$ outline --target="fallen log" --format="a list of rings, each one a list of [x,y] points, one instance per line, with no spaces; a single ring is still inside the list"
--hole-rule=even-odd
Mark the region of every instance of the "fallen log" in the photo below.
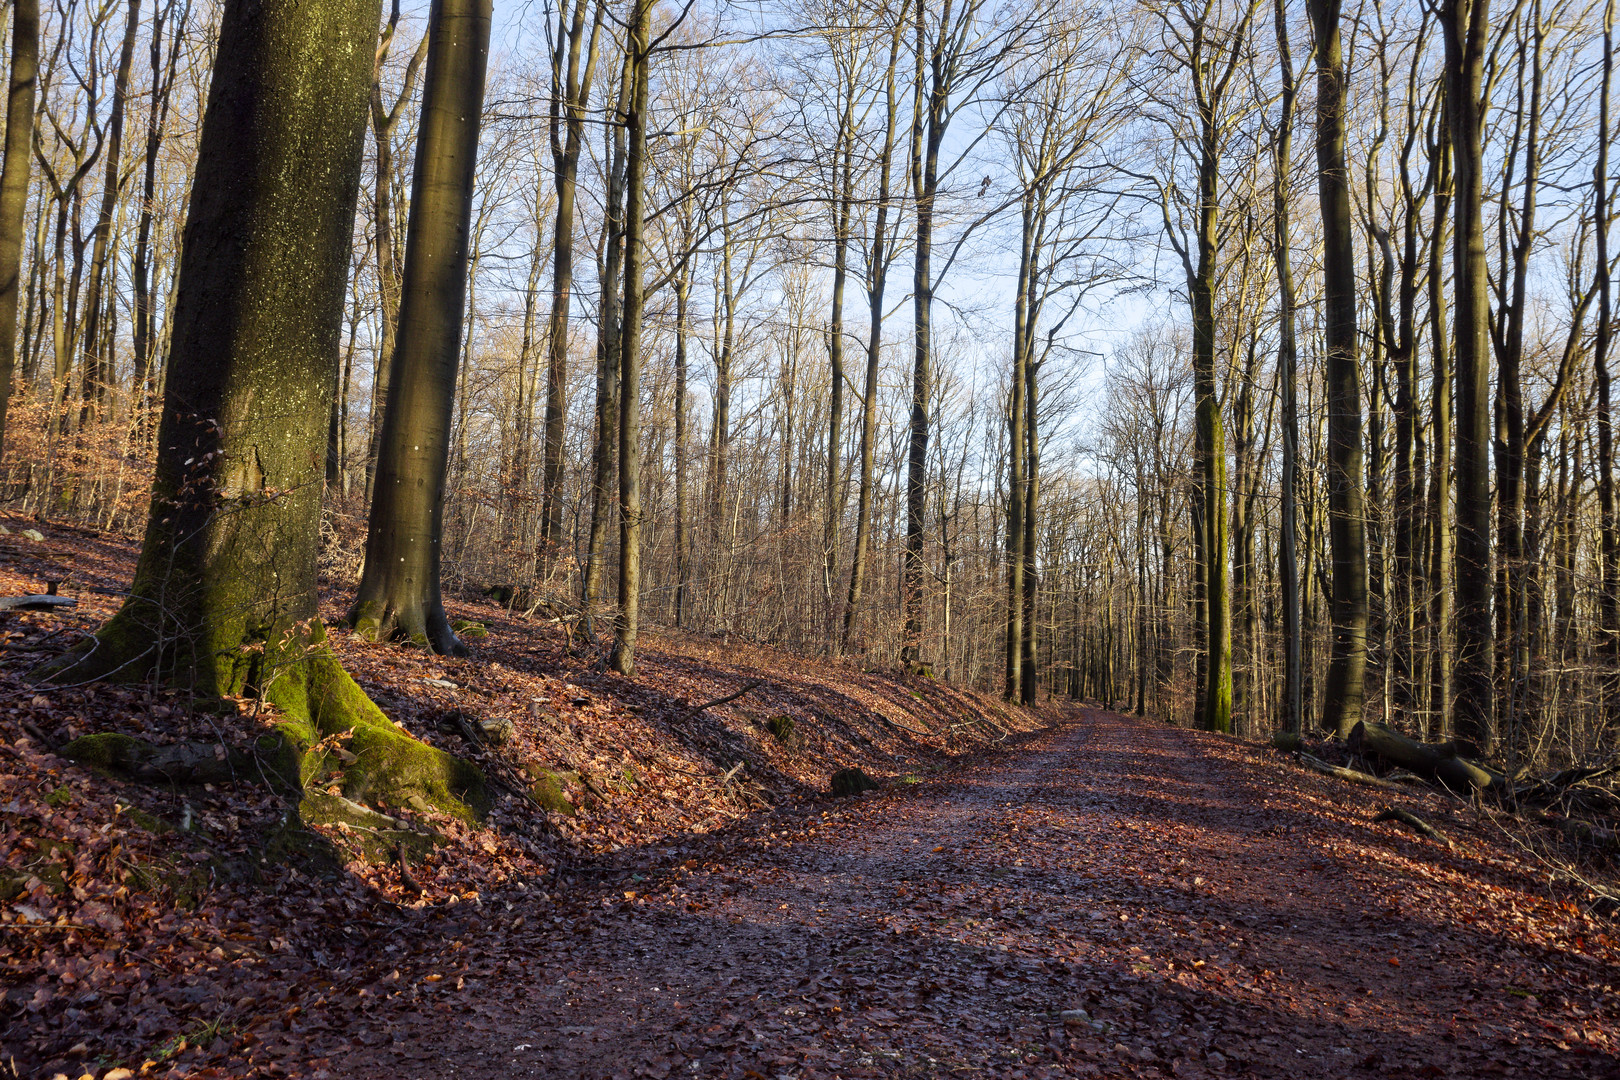
[[[51,594],[38,594],[0,598],[0,610],[48,610],[73,607],[77,605],[77,599]]]
[[[1467,794],[1485,792],[1501,797],[1511,794],[1510,783],[1504,775],[1479,763],[1459,756],[1455,744],[1426,744],[1402,735],[1386,725],[1375,722],[1360,722],[1351,732],[1348,742],[1349,749],[1364,756],[1375,757],[1425,778],[1430,779],[1455,792]]]
[[[1371,819],[1375,822],[1395,821],[1426,837],[1444,845],[1449,849],[1454,845],[1446,836],[1413,813],[1400,808],[1386,807]]]
[[[1317,772],[1351,782],[1396,791],[1403,790],[1398,784],[1355,770],[1331,764],[1306,753],[1301,752],[1298,757],[1303,765]]]

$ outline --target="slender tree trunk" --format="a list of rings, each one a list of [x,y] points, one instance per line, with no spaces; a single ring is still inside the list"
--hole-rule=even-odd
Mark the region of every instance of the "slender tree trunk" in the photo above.
[[[1333,599],[1331,607],[1332,645],[1323,702],[1323,726],[1344,739],[1362,718],[1367,651],[1367,557],[1362,476],[1362,434],[1356,320],[1354,225],[1345,152],[1345,72],[1341,49],[1339,0],[1311,0],[1309,7],[1317,42],[1318,91],[1316,148],[1324,235],[1324,307],[1328,425],[1328,480]]]
[[[1600,512],[1600,575],[1599,608],[1600,650],[1609,670],[1605,683],[1605,719],[1612,725],[1620,715],[1620,513],[1617,509],[1614,472],[1614,409],[1609,354],[1613,332],[1609,238],[1612,212],[1608,176],[1610,117],[1612,103],[1614,0],[1607,0],[1604,13],[1597,159],[1593,171],[1594,205],[1593,214],[1599,311],[1593,346],[1593,357],[1597,396],[1597,459]]]
[[[1278,386],[1281,399],[1282,455],[1279,557],[1284,656],[1283,729],[1298,734],[1303,728],[1300,589],[1298,562],[1298,436],[1296,302],[1291,259],[1291,230],[1288,195],[1292,127],[1298,89],[1291,60],[1285,0],[1274,0],[1276,38],[1282,77],[1282,96],[1274,154],[1273,180],[1274,258],[1277,273],[1279,305]]]
[[[490,0],[435,0],[431,13],[423,108],[413,181],[400,314],[400,343],[395,351],[378,457],[363,576],[348,620],[365,638],[425,643],[441,654],[464,655],[466,650],[453,631],[442,605],[440,579],[444,497],[467,292],[470,224],[491,20]]]
[[[25,214],[27,208],[39,46],[39,0],[14,0],[11,67],[8,90],[4,155],[0,170],[0,447],[4,441],[8,406],[16,365],[17,318],[19,302]]]
[[[549,555],[561,543],[563,452],[566,430],[565,397],[567,378],[568,340],[573,271],[574,221],[578,163],[582,146],[585,114],[598,53],[597,43],[606,3],[598,0],[590,31],[588,48],[584,47],[584,13],[589,0],[574,0],[567,33],[558,35],[553,62],[551,134],[557,202],[554,229],[552,304],[549,327],[542,484],[543,500],[541,539]]]
[[[393,222],[394,134],[406,103],[410,100],[419,68],[426,54],[428,39],[424,34],[407,65],[401,89],[391,108],[385,108],[381,94],[381,75],[400,17],[399,1],[394,0],[390,18],[374,55],[370,109],[372,130],[375,139],[374,216],[380,309],[379,343],[375,362],[367,450],[364,498],[369,505],[373,498],[376,464],[380,449],[383,414],[387,402],[397,333],[401,292]]]
[[[1445,102],[1455,172],[1453,262],[1456,321],[1456,475],[1457,491],[1455,577],[1456,609],[1456,696],[1454,706],[1457,735],[1489,754],[1493,741],[1493,664],[1490,445],[1491,438],[1488,270],[1483,231],[1483,112],[1480,96],[1489,31],[1488,0],[1443,0],[1441,16],[1446,56]]]
[[[1022,701],[1024,692],[1023,674],[1026,608],[1024,579],[1027,572],[1025,514],[1027,447],[1026,426],[1028,381],[1026,375],[1030,357],[1029,342],[1033,252],[1033,198],[1027,194],[1023,201],[1020,258],[1015,300],[1012,374],[1009,389],[1008,428],[1008,456],[1007,589],[1005,683],[1004,693],[1009,701]]]
[[[587,608],[593,610],[600,603],[605,583],[608,531],[614,499],[618,438],[618,407],[620,347],[620,275],[623,263],[625,146],[623,126],[610,123],[607,132],[609,166],[603,238],[604,251],[598,275],[602,285],[599,311],[596,404],[596,443],[593,458],[592,503],[585,578],[583,588]],[[627,56],[622,71],[619,101],[627,100],[632,75]]]
[[[635,0],[628,31],[627,49],[634,74],[631,94],[624,115],[628,144],[625,189],[624,327],[621,335],[619,453],[620,532],[619,605],[611,667],[626,678],[635,675],[635,655],[639,618],[641,505],[640,500],[640,385],[642,326],[645,298],[643,289],[645,174],[651,24],[653,0]]]
[[[877,405],[882,335],[883,306],[889,255],[889,217],[891,198],[891,173],[898,122],[896,75],[902,36],[904,5],[891,32],[890,53],[886,75],[886,124],[884,145],[877,166],[879,186],[868,271],[869,322],[865,376],[863,388],[856,532],[852,553],[850,581],[842,629],[842,651],[848,652],[863,595],[868,559],[873,510]]]
[[[1024,616],[1021,673],[1021,699],[1024,704],[1034,704],[1038,698],[1039,657],[1036,618],[1039,581],[1037,557],[1040,449],[1038,422],[1038,362],[1033,355],[1034,317],[1038,305],[1031,295],[1031,322],[1027,329],[1030,354],[1024,366],[1025,389],[1025,412],[1026,494],[1023,504],[1023,596]],[[1032,279],[1039,250],[1038,244],[1032,254]]]
[[[905,620],[903,649],[918,660],[924,631],[923,593],[927,463],[932,389],[931,315],[933,294],[932,246],[940,148],[944,138],[950,89],[944,74],[942,54],[951,25],[952,0],[944,0],[939,37],[930,57],[926,41],[927,4],[916,3],[916,51],[917,81],[912,133],[911,167],[915,220],[915,241],[913,267],[913,369],[906,479],[906,529],[901,592]]]
[[[684,625],[687,602],[687,586],[689,571],[689,542],[687,519],[688,493],[687,461],[688,333],[690,275],[690,262],[684,259],[672,282],[676,305],[675,350],[675,405],[674,428],[675,517],[674,528],[675,558],[675,624],[678,628]]]
[[[155,306],[151,282],[151,233],[155,212],[155,198],[158,160],[165,137],[166,123],[186,24],[190,10],[189,0],[176,14],[174,0],[169,0],[154,13],[150,58],[152,74],[152,99],[148,110],[141,203],[138,216],[136,243],[132,259],[133,297],[132,345],[134,364],[131,405],[138,418],[138,426],[143,431],[155,386]],[[167,61],[163,57],[163,26],[170,18],[177,20],[171,30]]]
[[[101,204],[92,235],[92,250],[85,301],[85,326],[80,340],[83,348],[83,389],[84,413],[81,418],[81,425],[104,405],[110,391],[111,367],[100,359],[100,340],[103,297],[113,222],[121,192],[122,147],[125,115],[136,34],[139,26],[140,0],[129,0],[128,15],[115,76],[106,147],[106,169]]]
[[[1443,260],[1452,192],[1450,136],[1443,118],[1437,125],[1435,145],[1431,151],[1435,204],[1431,233],[1428,273],[1428,304],[1430,328],[1432,478],[1430,484],[1429,520],[1431,525],[1429,578],[1431,585],[1428,622],[1431,710],[1437,734],[1449,734],[1452,729],[1453,662],[1452,643],[1454,551],[1451,498],[1453,387],[1450,344],[1446,321],[1446,295]]]

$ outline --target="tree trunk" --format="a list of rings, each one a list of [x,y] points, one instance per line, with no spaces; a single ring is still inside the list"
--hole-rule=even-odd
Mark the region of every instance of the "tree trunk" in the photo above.
[[[445,485],[466,299],[470,223],[491,19],[490,0],[435,0],[431,16],[423,108],[413,181],[400,314],[400,339],[395,352],[381,436],[363,576],[348,622],[370,640],[409,640],[443,654],[464,655],[466,650],[452,630],[441,600],[440,569]]]
[[[1445,101],[1455,171],[1453,261],[1456,302],[1456,572],[1456,696],[1454,701],[1456,733],[1490,753],[1493,741],[1493,663],[1490,447],[1490,378],[1488,270],[1483,234],[1483,120],[1480,92],[1489,33],[1488,0],[1444,0],[1440,16],[1446,43]]]
[[[643,287],[645,175],[652,0],[635,0],[626,46],[633,72],[632,92],[623,114],[628,142],[625,188],[625,234],[623,331],[621,335],[619,453],[620,528],[619,605],[611,667],[622,676],[635,675],[635,653],[639,622],[641,504],[640,499],[640,387],[642,327],[645,299]]]
[[[1008,454],[1007,591],[1004,695],[1010,701],[1022,701],[1024,680],[1022,673],[1025,617],[1024,578],[1026,572],[1024,506],[1027,488],[1026,467],[1027,368],[1029,361],[1029,312],[1032,289],[1033,210],[1030,195],[1026,194],[1022,207],[1021,249],[1015,300],[1012,374],[1009,389],[1008,426]]]
[[[1343,739],[1362,718],[1366,661],[1368,612],[1366,546],[1362,488],[1361,412],[1357,352],[1353,220],[1346,163],[1345,72],[1341,49],[1339,0],[1311,0],[1309,7],[1317,41],[1318,85],[1316,148],[1324,235],[1324,307],[1328,425],[1328,472],[1331,557],[1332,561],[1331,651],[1323,704],[1323,726]]]
[[[1597,459],[1600,509],[1600,562],[1599,617],[1600,651],[1610,671],[1604,685],[1605,720],[1612,724],[1620,715],[1620,596],[1620,511],[1617,507],[1614,472],[1614,408],[1609,352],[1612,341],[1612,289],[1609,246],[1611,216],[1608,168],[1608,143],[1612,97],[1614,0],[1608,0],[1604,14],[1597,160],[1593,170],[1594,192],[1593,225],[1595,236],[1599,310],[1593,345],[1593,357],[1597,395]]]
[[[1451,496],[1453,390],[1449,338],[1447,330],[1443,256],[1452,189],[1450,139],[1445,122],[1440,121],[1430,155],[1435,205],[1431,230],[1428,273],[1431,373],[1431,444],[1433,448],[1429,504],[1430,537],[1428,642],[1430,697],[1430,710],[1437,732],[1450,733],[1452,717],[1453,666],[1452,637],[1454,553]]]
[[[565,396],[567,379],[568,335],[573,273],[573,241],[577,170],[582,145],[585,116],[598,52],[597,41],[606,4],[598,1],[583,62],[584,14],[589,0],[574,0],[567,32],[558,34],[552,69],[551,137],[557,202],[554,226],[554,261],[549,332],[542,479],[543,502],[541,536],[549,558],[561,541],[563,446],[566,433]]]
[[[374,3],[230,1],[224,9],[179,270],[172,354],[147,531],[129,598],[116,616],[54,674],[62,683],[109,675],[131,682],[152,677],[209,698],[254,693],[276,705],[279,724],[259,745],[261,762],[298,790],[310,779],[343,783],[350,799],[360,778],[391,797],[418,792],[438,808],[467,818],[481,799],[478,771],[405,736],[369,701],[332,656],[317,618],[317,555],[326,421],[335,368],[361,163],[369,61],[379,13]],[[323,752],[309,752],[325,736],[343,736],[364,765],[333,780]],[[304,809],[325,796],[309,794]]]
[[[849,585],[842,630],[842,651],[848,652],[864,589],[872,524],[877,406],[882,335],[883,306],[889,255],[888,219],[891,199],[891,174],[898,119],[896,76],[903,25],[898,18],[891,32],[890,53],[886,75],[886,122],[884,146],[878,163],[879,187],[868,268],[869,325],[863,397],[856,527]]]
[[[8,405],[14,377],[25,213],[27,208],[39,46],[39,0],[15,0],[13,14],[13,41],[6,116],[6,134],[3,163],[0,167],[0,447],[4,441]]]
[[[368,505],[373,499],[376,464],[381,445],[381,432],[393,363],[400,306],[401,285],[397,261],[393,222],[394,132],[414,88],[416,76],[428,48],[427,34],[423,36],[407,65],[399,94],[390,108],[384,108],[381,92],[381,75],[400,17],[399,1],[394,0],[390,18],[375,52],[370,103],[371,125],[375,140],[374,216],[380,309],[379,346],[376,354],[369,425],[364,497]]]
[[[107,398],[113,373],[110,365],[102,361],[100,348],[103,290],[105,285],[113,220],[121,193],[122,145],[128,87],[139,20],[140,0],[129,0],[128,16],[115,76],[105,153],[107,164],[100,208],[92,234],[92,249],[85,303],[85,325],[80,339],[83,350],[83,411],[81,426],[95,413],[99,413]]]
[[[607,539],[614,498],[614,474],[617,458],[620,310],[620,273],[623,263],[624,149],[624,128],[618,124],[605,125],[609,164],[603,231],[603,252],[599,268],[599,279],[602,283],[598,322],[596,406],[596,437],[593,458],[591,519],[588,538],[587,563],[583,589],[586,608],[593,611],[601,599],[606,573]],[[627,99],[632,72],[626,56],[621,74],[620,101]]]

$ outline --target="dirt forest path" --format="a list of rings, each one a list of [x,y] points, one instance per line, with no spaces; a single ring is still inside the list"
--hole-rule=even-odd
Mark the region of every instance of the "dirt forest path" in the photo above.
[[[1454,852],[1368,819],[1380,798],[1313,775],[1251,746],[1093,710],[1082,710],[1023,746],[914,785],[773,815],[753,833],[659,850],[641,872],[600,867],[589,898],[497,904],[463,932],[401,948],[400,969],[309,1031],[298,1056],[338,1077],[375,1058],[380,1074],[407,1077],[1261,1076],[1618,1076],[1614,950],[1572,906],[1551,901],[1460,814],[1445,823],[1462,841]]]

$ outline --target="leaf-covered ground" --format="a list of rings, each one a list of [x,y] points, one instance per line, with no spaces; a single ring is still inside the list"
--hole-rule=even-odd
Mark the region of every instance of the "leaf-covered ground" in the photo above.
[[[400,1076],[1008,1076],[1615,1076],[1618,957],[1610,926],[1555,898],[1487,829],[1429,795],[1406,800],[1454,834],[1455,850],[1369,820],[1379,801],[1251,746],[1080,709],[1058,728],[1009,756],[987,758],[944,777],[839,804],[825,802],[776,813],[745,830],[603,864],[599,889],[562,898],[501,900],[484,918],[401,934],[387,972],[342,983],[288,1028],[271,1022],[258,1051],[295,1069],[350,1075],[358,1065]]]
[[[572,816],[507,797],[488,827],[451,834],[406,885],[398,867],[351,861],[328,880],[259,858],[257,839],[283,806],[259,784],[163,791],[90,773],[38,745],[110,726],[160,739],[214,724],[174,697],[131,688],[40,689],[22,679],[28,665],[96,622],[94,584],[127,572],[128,545],[55,533],[46,542],[71,551],[87,612],[8,618],[0,670],[0,940],[7,986],[0,1055],[20,1075],[374,1076],[698,1077],[1171,1076],[1619,1076],[1620,959],[1613,922],[1580,909],[1489,816],[1430,792],[1393,795],[1310,773],[1273,750],[1078,707],[1036,718],[928,684],[689,639],[657,641],[637,682],[620,681],[565,653],[560,635],[478,607],[492,629],[471,662],[340,641],[346,664],[404,725],[518,786],[536,762],[567,776]],[[886,777],[885,789],[847,800],[816,795],[830,767],[849,762]],[[39,553],[0,535],[0,592],[25,591]],[[1387,804],[1418,813],[1454,841],[1449,847],[1371,818]],[[501,747],[475,745],[461,724],[504,718],[515,728]],[[690,707],[762,677],[766,683],[732,706],[694,714]],[[799,740],[780,741],[760,721],[792,714]]]
[[[137,548],[126,539],[8,519],[0,533],[0,597],[42,593],[52,582],[77,608],[0,612],[0,1073],[103,1077],[124,1067],[155,1074],[209,1067],[245,1073],[263,1023],[322,995],[339,973],[352,983],[422,930],[487,917],[493,897],[572,896],[604,879],[596,861],[613,853],[732,827],[765,810],[814,797],[835,770],[855,765],[882,779],[926,775],[973,751],[1009,742],[1045,722],[1037,716],[927,680],[793,657],[736,643],[655,633],[645,638],[640,674],[633,682],[604,671],[600,649],[570,648],[558,628],[484,603],[452,603],[453,615],[488,625],[464,661],[332,635],[342,661],[394,721],[424,741],[475,760],[497,786],[497,806],[479,829],[410,805],[372,806],[440,838],[435,848],[408,852],[409,865],[360,858],[364,831],[335,826],[290,836],[283,828],[290,803],[250,768],[231,783],[154,785],[103,774],[53,753],[78,736],[113,731],[159,744],[186,741],[243,749],[273,720],[247,702],[225,717],[180,693],[147,686],[42,686],[30,673],[81,640],[118,609]],[[322,612],[334,626],[343,616],[344,590],[334,585]],[[722,707],[693,708],[745,687],[749,693]]]

